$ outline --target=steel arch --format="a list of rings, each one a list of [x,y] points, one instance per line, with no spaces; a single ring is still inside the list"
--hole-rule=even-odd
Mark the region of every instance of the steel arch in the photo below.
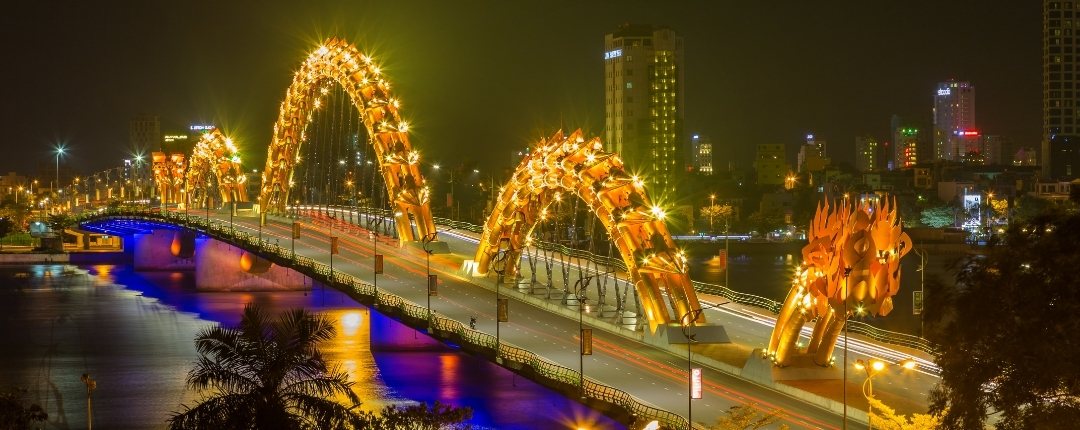
[[[332,80],[343,87],[358,110],[369,135],[393,206],[397,231],[401,242],[416,241],[436,232],[429,205],[430,190],[419,169],[419,154],[411,147],[408,137],[408,125],[399,115],[400,102],[391,95],[389,82],[384,79],[380,70],[370,57],[362,54],[352,45],[341,39],[331,38],[310,54],[297,72],[281,104],[262,179],[263,183],[258,200],[260,209],[273,214],[284,214],[287,206],[294,168],[298,160],[300,148],[306,140],[306,129],[319,105],[317,85],[325,80]],[[415,221],[417,231],[413,231],[410,215]]]
[[[496,255],[507,257],[510,263],[506,265],[504,275],[512,277],[518,273],[522,249],[529,244],[531,231],[548,216],[548,207],[565,192],[572,193],[583,201],[604,225],[627,267],[651,329],[655,331],[657,326],[675,321],[702,308],[689,280],[686,254],[675,246],[663,220],[664,211],[650,202],[641,179],[626,172],[621,159],[617,154],[605,152],[599,138],[586,141],[579,129],[566,138],[561,131],[541,142],[519,165],[507,185],[503,188],[491,214],[487,220],[475,257],[478,274],[487,274]],[[666,291],[670,300],[671,310],[664,304],[663,295]],[[704,323],[704,317],[699,312],[693,323]]]
[[[242,171],[241,162],[237,149],[231,138],[225,136],[219,129],[215,128],[211,131],[203,134],[192,150],[192,154],[188,164],[185,180],[185,185],[188,201],[193,203],[198,202],[204,205],[208,204],[207,198],[211,192],[209,185],[211,174],[216,179],[221,203],[227,203],[237,201],[247,201],[246,176]]]

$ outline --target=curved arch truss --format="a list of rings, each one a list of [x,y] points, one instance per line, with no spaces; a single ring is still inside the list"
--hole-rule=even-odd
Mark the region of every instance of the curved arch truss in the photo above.
[[[296,73],[281,105],[269,151],[258,201],[261,209],[270,213],[281,214],[286,213],[294,168],[301,160],[300,149],[307,140],[307,126],[312,120],[314,111],[321,107],[322,84],[330,80],[340,85],[358,110],[371,142],[393,206],[400,241],[417,241],[436,232],[429,205],[430,190],[419,168],[419,154],[411,148],[408,137],[408,125],[399,114],[400,102],[391,95],[389,82],[384,79],[379,68],[370,57],[362,54],[353,45],[332,37],[311,54]],[[416,221],[416,232],[412,227],[410,217]]]
[[[183,201],[182,194],[185,176],[186,166],[184,154],[179,153],[169,154],[162,152],[152,152],[152,168],[154,183],[159,197],[162,203],[169,204],[180,203]]]
[[[570,192],[583,200],[603,224],[625,262],[651,329],[670,322],[701,308],[688,276],[687,257],[675,245],[663,221],[664,212],[650,202],[641,179],[627,173],[618,154],[605,152],[599,138],[585,141],[579,129],[567,137],[559,132],[549,139],[540,141],[538,147],[523,160],[503,190],[486,224],[476,255],[477,273],[486,274],[494,263],[505,261],[504,276],[517,276],[522,249],[529,244],[532,231],[538,223],[549,217],[548,206],[561,197],[561,192]],[[670,309],[665,305],[663,295],[666,291],[671,303]],[[699,311],[695,323],[705,322]]]
[[[188,201],[198,206],[209,205],[209,197],[218,197],[222,203],[247,201],[246,178],[242,171],[241,162],[237,149],[231,138],[225,136],[219,129],[215,128],[210,132],[204,133],[193,149],[188,165],[185,181],[185,185]]]

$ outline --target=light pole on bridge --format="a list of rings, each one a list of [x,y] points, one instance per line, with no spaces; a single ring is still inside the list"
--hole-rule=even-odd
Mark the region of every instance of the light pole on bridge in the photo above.
[[[427,299],[427,321],[430,328],[432,314],[431,307],[431,297],[437,294],[437,275],[432,275],[430,269],[430,259],[433,252],[431,245],[437,238],[437,233],[434,232],[422,238],[426,259],[427,283],[427,291],[426,295]]]
[[[592,333],[591,329],[585,329],[583,325],[583,312],[587,301],[584,297],[586,294],[588,285],[591,283],[592,275],[588,275],[577,280],[574,286],[579,312],[579,397],[585,400],[585,377],[583,367],[584,355],[592,355]]]
[[[705,310],[719,307],[731,302],[725,302],[695,309],[691,309],[680,317],[680,323],[683,334],[687,341],[687,351],[688,411],[687,420],[689,429],[693,429],[692,410],[692,402],[695,398],[695,386],[694,369],[692,366],[692,345],[696,340],[692,334],[692,330],[694,323],[701,315]],[[703,383],[699,382],[699,391]],[[699,372],[698,379],[700,381],[701,376]]]

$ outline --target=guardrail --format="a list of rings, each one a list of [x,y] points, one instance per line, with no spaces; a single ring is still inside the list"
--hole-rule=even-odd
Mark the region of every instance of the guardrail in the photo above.
[[[923,337],[882,329],[857,320],[848,320],[849,331],[880,342],[912,348],[933,355],[937,348]],[[734,303],[763,309],[777,315],[783,304],[775,300],[752,294],[736,291],[721,285],[691,281],[696,291],[719,296]],[[532,244],[539,249],[562,253],[572,258],[584,259],[597,264],[602,264],[626,272],[626,264],[619,258],[605,256],[555,243],[542,241],[537,241]],[[207,219],[173,212],[161,213],[143,209],[110,209],[146,214],[154,214],[166,217],[175,216],[187,216],[195,225],[205,228],[223,229],[221,222],[211,220],[209,225],[205,225]],[[435,224],[457,229],[481,234],[484,228],[474,224],[444,218],[434,217]],[[389,217],[391,214],[389,210],[380,208],[360,208],[334,207],[333,210],[356,210],[363,215]],[[248,244],[254,245],[250,234],[238,233],[247,235]]]
[[[507,368],[519,370],[527,367],[539,383],[552,388],[577,387],[586,400],[605,403],[622,409],[640,423],[656,420],[662,428],[676,430],[689,430],[689,424],[685,418],[672,412],[655,407],[623,391],[583,377],[578,371],[551,362],[527,350],[504,341],[499,343],[493,335],[467,328],[461,322],[431,313],[426,308],[383,290],[376,290],[373,285],[341,271],[331,271],[329,266],[307,257],[294,255],[290,250],[257,238],[246,232],[239,232],[223,223],[185,214],[121,208],[113,209],[78,217],[76,222],[116,219],[165,222],[199,231],[217,239],[243,246],[268,258],[287,261],[293,269],[346,293],[359,302],[371,303],[385,313],[395,313],[405,316],[407,320],[423,322],[426,327],[445,336],[451,336],[459,340],[463,347],[492,352],[492,358]]]
[[[918,336],[882,329],[861,321],[848,320],[848,331],[860,334],[876,341],[912,348],[933,355],[937,348],[926,339]],[[736,291],[721,285],[691,281],[696,291],[719,296],[734,303],[760,308],[775,314],[779,313],[782,303],[778,301],[757,295]],[[574,258],[586,259],[594,263],[606,265],[619,270],[626,271],[626,265],[620,258],[598,255],[588,251],[571,248],[560,244],[541,241],[537,241],[532,244],[540,249],[562,253]],[[473,224],[441,218],[434,218],[436,224],[467,231],[482,233],[482,227]]]

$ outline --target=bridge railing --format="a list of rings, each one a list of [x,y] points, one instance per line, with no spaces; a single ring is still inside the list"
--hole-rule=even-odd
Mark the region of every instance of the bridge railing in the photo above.
[[[504,341],[500,342],[490,334],[470,329],[458,321],[428,312],[427,308],[411,302],[402,297],[382,290],[352,275],[339,271],[331,271],[329,266],[304,256],[293,255],[291,251],[220,223],[178,213],[160,213],[144,210],[114,209],[79,218],[80,222],[103,219],[135,219],[153,222],[167,222],[200,231],[218,239],[239,245],[246,245],[251,250],[289,262],[293,269],[346,293],[358,301],[372,303],[384,313],[402,315],[406,321],[421,321],[432,331],[445,337],[452,337],[469,349],[488,351],[505,367],[518,371],[530,370],[536,381],[549,387],[564,390],[575,388],[589,401],[602,402],[622,409],[639,422],[658,421],[664,429],[689,430],[689,422],[678,414],[655,407],[623,391],[588,378],[582,379],[582,373],[547,360],[528,350]]]
[[[264,252],[270,252],[281,258],[289,258],[291,255],[281,248],[264,241],[258,243],[255,237],[248,233],[234,230],[225,223],[216,220],[175,212],[160,212],[143,208],[120,207],[85,215],[77,220],[113,215],[134,215],[177,222],[181,221],[218,235],[235,235],[231,239],[247,245],[255,246]],[[880,342],[912,348],[928,354],[934,354],[936,347],[924,338],[904,333],[885,330],[857,320],[847,321],[849,331]],[[736,291],[725,286],[694,281],[692,283],[696,291],[721,297],[734,303],[763,309],[778,315],[782,303],[762,296]],[[532,244],[539,249],[562,253],[572,258],[577,258],[625,271],[626,265],[621,259],[597,254],[551,242],[537,241]],[[475,224],[435,217],[436,224],[477,233],[482,233],[482,227]],[[391,215],[389,210],[378,208],[359,208],[366,215],[386,217]],[[297,256],[300,266],[314,269],[314,261],[305,257]],[[334,208],[344,210],[352,210],[349,208]]]
[[[923,337],[882,329],[861,321],[849,320],[847,323],[849,332],[860,334],[876,341],[912,348],[931,355],[935,353],[937,347]],[[772,299],[748,293],[740,292],[724,286],[696,281],[691,281],[696,291],[719,296],[734,303],[760,308],[775,314],[779,313],[782,303]],[[562,253],[570,257],[585,259],[597,264],[605,265],[619,270],[626,271],[626,264],[619,258],[605,256],[555,243],[540,241],[535,241],[532,245],[540,249]],[[435,223],[457,229],[481,233],[482,227],[473,224],[441,218],[435,218]]]

